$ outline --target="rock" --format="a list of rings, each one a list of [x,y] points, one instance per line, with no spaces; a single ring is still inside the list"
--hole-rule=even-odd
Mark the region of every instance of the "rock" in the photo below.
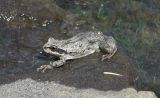
[[[139,91],[138,94],[138,98],[157,98],[153,92],[145,91]]]
[[[155,92],[147,91],[138,91],[138,93],[135,89],[131,88],[127,88],[125,89],[124,89],[118,92],[117,93],[116,97],[112,97],[112,96],[109,98],[157,98],[155,94],[153,93]]]
[[[28,79],[19,80],[8,84],[0,85],[0,98],[37,98],[157,98],[156,96],[153,92],[147,91],[141,91],[137,92],[134,88],[126,88],[119,91],[103,91],[96,89],[91,88],[79,89],[77,88],[64,85],[58,83],[53,81],[47,82],[49,81],[43,82],[39,82],[32,79],[26,78]]]

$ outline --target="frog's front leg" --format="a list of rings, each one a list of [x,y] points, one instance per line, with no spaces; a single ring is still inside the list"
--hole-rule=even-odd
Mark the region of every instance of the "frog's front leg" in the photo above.
[[[65,64],[66,62],[67,61],[63,58],[59,58],[61,59],[53,62],[52,60],[50,63],[51,66],[54,67],[59,67]]]
[[[49,65],[42,65],[41,67],[37,68],[37,71],[40,72],[44,72],[49,69],[51,69],[55,67],[59,67],[65,64],[66,62],[66,60],[65,59],[61,57],[60,60],[55,61],[51,61]]]

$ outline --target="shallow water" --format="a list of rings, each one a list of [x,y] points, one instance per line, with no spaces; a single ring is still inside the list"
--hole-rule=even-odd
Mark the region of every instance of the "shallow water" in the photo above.
[[[119,38],[123,35],[112,32],[112,31],[116,31],[119,29],[111,28],[109,24],[105,24],[101,21],[105,20],[105,15],[111,15],[105,11],[111,11],[112,14],[112,10],[104,6],[105,10],[101,8],[101,4],[110,4],[109,0],[108,3],[104,1],[99,3],[95,3],[99,1],[97,1],[90,3],[86,1],[80,2],[82,0],[75,0],[68,2],[64,0],[64,4],[55,0],[56,4],[51,0],[45,0],[47,1],[39,0],[20,1],[16,0],[1,0],[0,9],[1,10],[0,17],[0,71],[0,84],[4,84],[16,81],[17,80],[27,78],[31,78],[40,82],[45,81],[55,81],[61,84],[78,88],[92,88],[105,91],[110,90],[120,90],[127,87],[134,87],[138,89],[149,90],[155,90],[158,95],[159,89],[159,71],[160,67],[156,65],[160,64],[159,63],[158,58],[160,58],[158,54],[159,52],[159,41],[155,42],[150,48],[141,47],[141,39],[137,38],[140,44],[134,44],[138,49],[132,50],[130,46],[130,42],[128,46],[128,39],[123,40]],[[89,30],[99,30],[103,31],[107,35],[112,35],[117,40],[118,46],[118,50],[115,56],[110,60],[103,62],[100,61],[101,53],[94,54],[81,59],[70,61],[64,66],[60,68],[56,68],[45,73],[37,73],[36,68],[43,64],[48,64],[49,61],[45,59],[38,59],[37,56],[39,56],[43,45],[51,35],[58,39],[65,39],[74,35],[81,32]],[[106,71],[118,73],[124,75],[123,77],[105,75],[102,73]],[[98,10],[98,14],[92,10]],[[126,36],[131,36],[133,35],[126,34]],[[142,64],[147,66],[139,66]],[[99,15],[96,17],[93,15]]]

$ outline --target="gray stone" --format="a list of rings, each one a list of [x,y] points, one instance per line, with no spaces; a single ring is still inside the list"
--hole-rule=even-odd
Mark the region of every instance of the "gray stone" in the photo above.
[[[25,80],[20,80],[13,82],[9,84],[5,84],[0,86],[0,98],[157,98],[155,94],[153,92],[147,91],[141,91],[137,92],[134,88],[127,88],[123,89],[120,91],[102,91],[95,89],[91,88],[83,89],[78,89],[74,87],[70,87],[51,81],[53,82],[47,82],[49,81],[43,82],[38,82],[34,80],[30,79],[23,79]]]

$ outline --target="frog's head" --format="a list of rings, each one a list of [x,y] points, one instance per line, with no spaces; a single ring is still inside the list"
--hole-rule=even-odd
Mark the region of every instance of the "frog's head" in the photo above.
[[[50,37],[47,42],[48,43],[44,43],[46,44],[42,47],[45,48],[50,47],[57,48],[57,44],[58,44],[56,39],[55,39],[52,37]]]
[[[50,37],[47,42],[47,43],[44,44],[43,49],[45,52],[56,56],[60,56],[63,55],[64,51],[58,47],[58,41],[52,37]]]
[[[108,59],[114,55],[117,50],[117,47],[115,39],[111,36],[105,36],[104,39],[105,37],[105,41],[100,44],[100,45],[101,50],[106,54],[102,56],[102,60]]]

